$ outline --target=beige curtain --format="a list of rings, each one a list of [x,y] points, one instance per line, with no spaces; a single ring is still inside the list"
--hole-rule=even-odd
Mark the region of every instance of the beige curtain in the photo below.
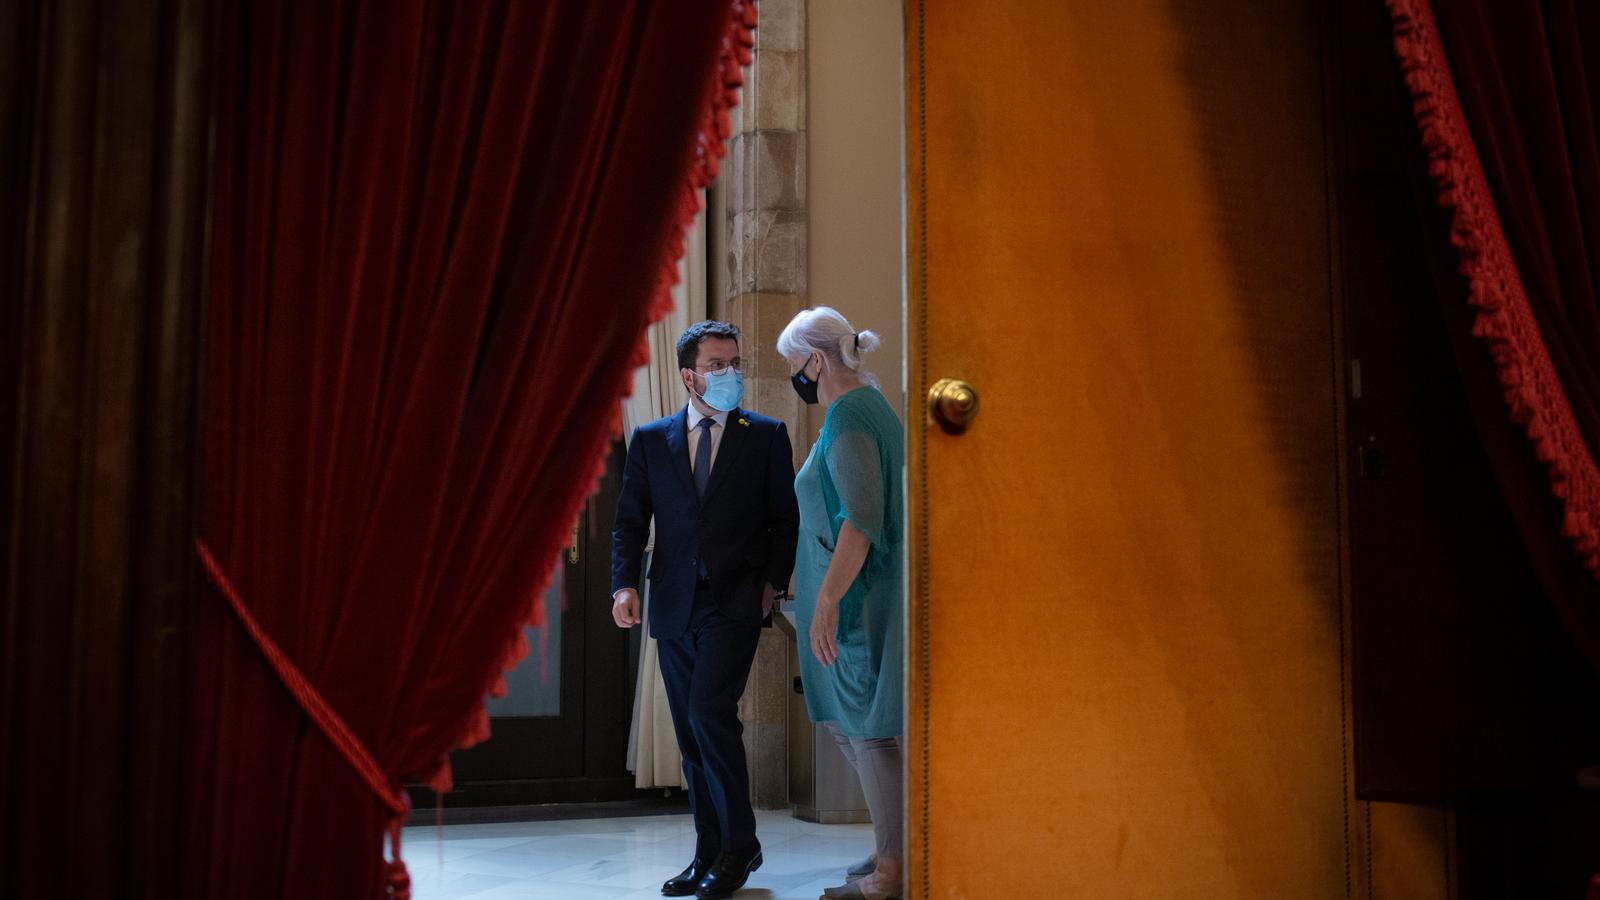
[[[707,306],[706,249],[704,231],[706,218],[703,211],[688,238],[685,256],[679,263],[679,283],[674,289],[674,311],[648,329],[651,363],[635,371],[633,395],[624,400],[624,431],[630,440],[636,426],[669,415],[684,405],[686,397],[677,373],[675,340],[691,324],[706,318]],[[634,773],[637,788],[684,787],[681,762],[659,666],[656,642],[648,636],[649,604],[648,583],[640,585],[645,619],[639,677],[635,695],[628,754],[629,767]]]

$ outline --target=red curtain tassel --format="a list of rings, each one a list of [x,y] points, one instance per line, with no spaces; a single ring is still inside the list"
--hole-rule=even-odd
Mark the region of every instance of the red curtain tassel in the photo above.
[[[388,862],[387,877],[389,896],[393,900],[411,900],[411,883],[408,870],[401,856],[401,831],[405,823],[405,818],[397,817],[391,820],[389,832],[391,847],[391,858]]]

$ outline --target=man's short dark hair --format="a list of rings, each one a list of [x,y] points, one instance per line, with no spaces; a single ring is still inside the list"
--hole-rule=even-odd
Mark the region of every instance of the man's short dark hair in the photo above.
[[[679,338],[676,345],[677,357],[680,368],[694,369],[697,363],[699,346],[706,338],[722,338],[731,339],[737,342],[740,332],[736,326],[727,322],[708,320],[691,325]]]

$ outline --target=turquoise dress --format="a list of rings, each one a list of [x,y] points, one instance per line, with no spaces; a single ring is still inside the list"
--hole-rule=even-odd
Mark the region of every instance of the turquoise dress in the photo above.
[[[903,734],[905,581],[904,560],[904,428],[891,406],[876,388],[862,387],[844,394],[829,406],[822,431],[794,482],[801,517],[795,571],[798,646],[801,673],[810,719],[835,722],[848,737],[885,738]],[[810,647],[809,632],[817,598],[842,526],[848,520],[872,542],[867,559],[840,604],[836,638],[840,657],[831,668],[821,666]]]

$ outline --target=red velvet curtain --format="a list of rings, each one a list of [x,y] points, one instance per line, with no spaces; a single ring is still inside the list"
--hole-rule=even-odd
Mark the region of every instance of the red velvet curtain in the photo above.
[[[1600,666],[1600,330],[1600,141],[1596,141],[1600,94],[1600,6],[1580,0],[1505,3],[1497,0],[1388,0],[1395,40],[1439,201],[1451,214],[1450,240],[1456,249],[1468,296],[1445,311],[1460,339],[1476,341],[1477,350],[1457,352],[1489,457],[1543,584],[1581,650]]]
[[[662,311],[695,190],[713,175],[755,10],[740,0],[398,0],[320,3],[262,0],[219,4],[211,295],[205,375],[204,488],[198,549],[216,560],[199,613],[186,892],[193,897],[378,897],[386,891],[382,839],[407,779],[448,782],[447,752],[487,736],[481,701],[510,664],[582,499],[595,485],[648,320]],[[274,644],[292,670],[276,671],[263,653]],[[364,754],[375,768],[370,785],[356,769]],[[304,711],[320,697],[327,709],[317,720]],[[286,684],[303,675],[299,699]]]

